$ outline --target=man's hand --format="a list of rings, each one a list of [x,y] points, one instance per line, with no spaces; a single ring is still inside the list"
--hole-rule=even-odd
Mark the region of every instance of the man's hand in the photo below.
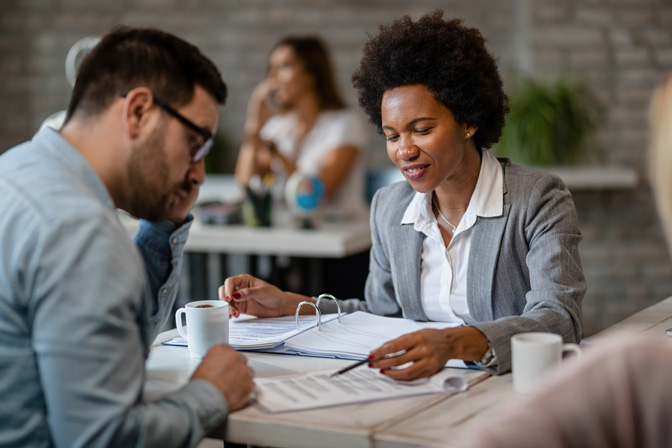
[[[200,379],[208,381],[218,388],[226,400],[231,412],[245,406],[255,386],[253,380],[254,372],[247,364],[247,359],[230,346],[224,345],[216,345],[211,348],[190,379]]]

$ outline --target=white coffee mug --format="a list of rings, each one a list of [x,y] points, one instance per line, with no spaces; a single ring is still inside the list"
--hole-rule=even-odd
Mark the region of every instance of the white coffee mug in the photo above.
[[[207,352],[213,345],[220,344],[228,344],[229,334],[229,312],[228,303],[217,300],[203,300],[187,303],[184,308],[177,309],[175,316],[177,329],[181,337],[187,340],[189,350],[193,358],[203,358]],[[186,314],[186,329],[183,325],[182,314]]]
[[[516,392],[522,394],[529,394],[552,368],[561,363],[563,352],[568,351],[574,352],[577,357],[581,357],[581,350],[577,344],[564,344],[561,336],[553,333],[535,332],[517,334],[511,338],[513,385]]]

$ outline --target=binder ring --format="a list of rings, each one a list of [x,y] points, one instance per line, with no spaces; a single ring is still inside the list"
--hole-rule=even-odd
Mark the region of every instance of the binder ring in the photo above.
[[[337,318],[339,323],[341,322],[341,310],[339,302],[333,295],[324,293],[318,296],[315,305],[319,307],[320,300],[323,298],[326,299],[332,299],[336,304],[338,312]]]
[[[299,314],[301,306],[305,304],[311,305],[314,309],[315,307],[316,314],[318,318],[318,324],[317,322],[318,331],[321,331],[321,313],[317,305],[312,302],[308,301],[303,301],[298,304],[295,315],[296,321],[296,328],[298,329],[300,328],[299,323]]]

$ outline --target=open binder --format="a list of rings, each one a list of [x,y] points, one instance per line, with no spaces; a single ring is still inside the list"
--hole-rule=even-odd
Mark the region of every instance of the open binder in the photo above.
[[[251,351],[261,351],[269,353],[324,357],[354,360],[362,360],[367,358],[370,352],[386,342],[406,334],[426,328],[441,329],[460,325],[446,322],[419,322],[408,319],[386,317],[360,311],[350,314],[342,315],[337,300],[332,296],[324,294],[319,296],[316,303],[302,301],[297,308],[295,316],[286,316],[275,318],[251,318],[230,321],[230,344],[238,350]],[[330,299],[336,302],[339,313],[322,315],[318,306],[321,299]],[[301,307],[306,305],[311,306],[315,309],[315,315],[299,315]],[[463,360],[449,360],[446,366],[450,367],[467,368]],[[186,345],[186,341],[177,338],[163,343],[167,345]]]

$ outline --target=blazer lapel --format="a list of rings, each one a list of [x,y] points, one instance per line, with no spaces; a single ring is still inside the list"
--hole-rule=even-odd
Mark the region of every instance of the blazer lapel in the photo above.
[[[472,316],[476,321],[487,321],[494,320],[492,298],[493,284],[497,262],[500,255],[500,248],[510,209],[510,204],[504,204],[502,216],[489,218],[479,217],[473,229],[467,278],[467,303]]]

